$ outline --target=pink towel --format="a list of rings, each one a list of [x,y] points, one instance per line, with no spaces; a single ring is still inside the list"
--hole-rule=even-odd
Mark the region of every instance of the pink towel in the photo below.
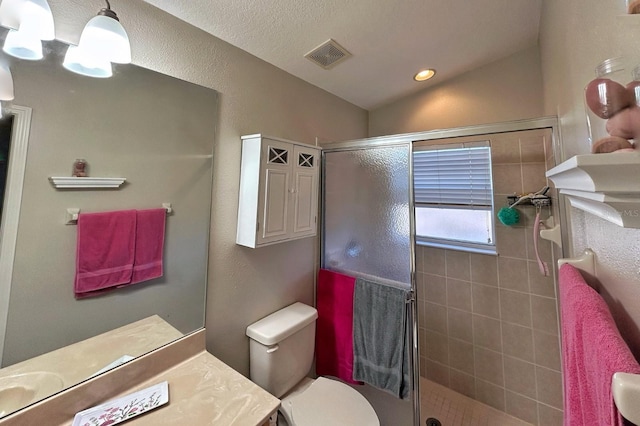
[[[81,213],[78,218],[77,241],[76,272],[74,290],[77,297],[83,297],[97,290],[101,290],[130,282],[133,271],[135,252],[136,210],[131,210],[99,213]]]
[[[327,270],[321,269],[319,273],[317,287],[317,299],[318,319],[316,325],[316,373],[321,376],[327,375],[336,377],[352,384],[363,384],[353,380],[353,302],[355,283],[355,278]]]
[[[163,276],[163,250],[165,230],[166,209],[154,209],[137,211],[136,241],[135,244],[135,259],[132,278],[130,283],[133,284]]]
[[[579,271],[572,266],[565,264],[560,268],[559,278],[562,342],[562,356],[564,387],[564,426],[597,426],[617,426],[625,424],[614,403],[611,390],[612,375],[616,372],[623,372],[640,374],[640,367],[619,333],[606,303],[597,292],[586,284]]]

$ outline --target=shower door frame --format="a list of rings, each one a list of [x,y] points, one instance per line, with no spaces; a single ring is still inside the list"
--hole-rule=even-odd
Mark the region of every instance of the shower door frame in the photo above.
[[[557,117],[549,116],[532,119],[528,119],[428,131],[376,137],[333,143],[326,147],[322,147],[322,166],[324,171],[325,154],[332,152],[364,150],[375,148],[396,147],[403,147],[408,146],[409,164],[409,197],[410,223],[410,277],[411,293],[409,321],[411,325],[412,349],[410,362],[412,366],[412,397],[414,426],[420,426],[420,368],[418,340],[418,326],[416,300],[416,288],[415,253],[416,248],[415,235],[415,209],[413,185],[414,176],[413,169],[413,142],[420,141],[492,134],[510,132],[543,129],[551,129],[553,154],[558,164],[565,160],[565,154],[561,144]],[[325,206],[321,201],[320,224],[321,228],[320,237],[320,265],[324,265],[325,241]],[[559,197],[560,223],[567,224],[567,208],[564,197]],[[569,248],[569,242],[567,226],[563,226],[561,230],[562,242],[562,254]],[[325,174],[321,173],[321,194],[323,200],[326,186]]]

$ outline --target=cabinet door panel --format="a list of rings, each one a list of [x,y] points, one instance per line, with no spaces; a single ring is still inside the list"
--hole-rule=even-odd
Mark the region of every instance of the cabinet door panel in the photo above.
[[[296,175],[295,211],[294,214],[294,233],[304,233],[311,232],[315,233],[316,223],[316,215],[315,208],[317,196],[314,189],[317,184],[315,175],[299,172]]]
[[[287,217],[289,189],[289,172],[284,170],[267,169],[265,178],[264,213],[261,230],[259,230],[261,239],[265,242],[284,238],[287,233]]]
[[[257,244],[264,244],[287,239],[290,233],[290,220],[289,216],[290,204],[291,175],[293,154],[293,148],[291,144],[265,138],[262,142],[261,171],[263,182],[261,186],[260,200],[258,208],[260,218],[257,233]]]
[[[293,227],[292,232],[295,237],[316,235],[317,226],[317,205],[318,169],[319,151],[309,147],[295,145],[294,148],[294,196]]]

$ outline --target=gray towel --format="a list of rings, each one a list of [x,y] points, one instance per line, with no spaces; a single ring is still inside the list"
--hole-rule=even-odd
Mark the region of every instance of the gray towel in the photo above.
[[[409,395],[410,384],[409,379],[407,337],[407,313],[406,302],[408,290],[398,288],[358,278],[355,285],[353,321],[353,348],[354,354],[353,379],[361,381],[388,392],[399,398],[406,399]]]

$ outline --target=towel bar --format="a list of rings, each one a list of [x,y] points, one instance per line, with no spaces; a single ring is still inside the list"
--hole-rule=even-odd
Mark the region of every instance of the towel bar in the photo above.
[[[80,212],[80,208],[67,208],[65,216],[65,225],[77,225],[78,216]],[[162,207],[166,210],[167,215],[173,214],[172,203],[162,203]]]
[[[574,258],[570,258],[558,259],[557,263],[559,267],[564,264],[569,264],[582,271],[594,276],[596,275],[595,253],[591,249],[587,248],[580,256]]]

